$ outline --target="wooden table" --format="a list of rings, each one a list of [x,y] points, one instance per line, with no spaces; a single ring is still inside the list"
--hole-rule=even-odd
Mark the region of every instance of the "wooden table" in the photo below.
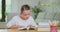
[[[0,32],[2,31],[3,32],[51,32],[49,30],[45,30],[44,28],[44,31],[41,27],[41,30],[38,31],[38,29],[36,30],[23,30],[11,29],[0,29]],[[60,27],[58,27],[57,32],[60,32]]]
[[[19,30],[13,29],[9,29],[8,32],[39,32],[36,30]]]
[[[0,32],[50,32],[48,31],[43,31],[39,30],[41,31],[35,30],[23,30],[11,29],[0,29]]]

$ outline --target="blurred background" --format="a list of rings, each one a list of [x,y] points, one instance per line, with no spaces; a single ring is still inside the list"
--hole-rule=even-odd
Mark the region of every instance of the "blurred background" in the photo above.
[[[48,20],[55,21],[53,20],[59,21],[60,24],[60,0],[0,0],[0,28],[6,28],[6,24],[13,16],[21,14],[20,13],[20,9],[22,5],[27,4],[31,7],[31,14],[37,24],[38,23],[40,25],[42,26],[40,27],[46,27],[44,26],[48,27],[46,26],[47,24],[49,28],[48,21]],[[59,23],[58,26],[60,26]]]

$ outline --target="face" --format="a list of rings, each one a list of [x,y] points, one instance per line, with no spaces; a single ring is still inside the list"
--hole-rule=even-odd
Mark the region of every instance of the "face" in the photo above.
[[[24,20],[28,19],[30,15],[30,10],[26,10],[24,11],[23,11],[21,15]]]

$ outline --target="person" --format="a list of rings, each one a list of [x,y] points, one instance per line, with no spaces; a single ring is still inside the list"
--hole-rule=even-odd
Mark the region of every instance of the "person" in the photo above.
[[[52,23],[49,19],[50,28],[50,32],[57,32],[57,29],[58,21],[53,21]]]
[[[21,12],[19,17],[18,15],[13,17],[7,24],[7,27],[13,29],[23,28],[26,27],[24,28],[28,27],[26,28],[30,27],[28,28],[36,27],[36,22],[35,24],[34,20],[30,14],[31,10],[30,12],[30,8],[29,5],[23,5],[21,8]]]

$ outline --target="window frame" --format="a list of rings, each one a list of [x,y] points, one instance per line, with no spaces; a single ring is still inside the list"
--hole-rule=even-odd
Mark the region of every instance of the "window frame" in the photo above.
[[[2,1],[1,6],[2,4],[1,8],[2,14],[2,20],[1,18],[0,22],[5,22],[5,17],[6,5],[6,0],[0,0]]]

